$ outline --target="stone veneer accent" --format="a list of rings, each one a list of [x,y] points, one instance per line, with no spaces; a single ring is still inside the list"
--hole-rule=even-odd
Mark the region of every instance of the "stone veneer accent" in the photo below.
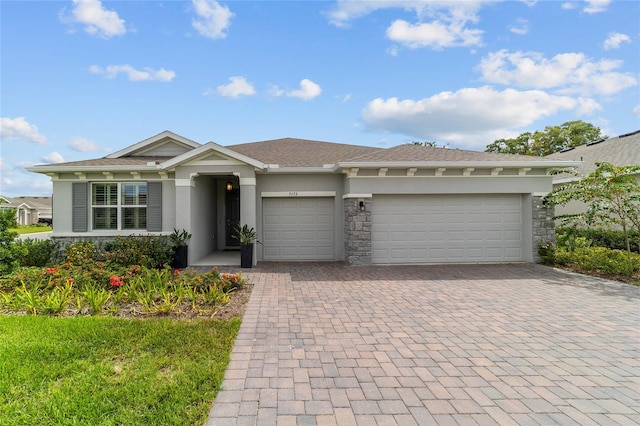
[[[372,198],[346,198],[344,201],[344,211],[345,223],[344,227],[345,243],[345,260],[350,265],[370,265],[372,257],[371,250],[371,216]],[[359,202],[363,202],[365,207],[364,211],[360,210]]]
[[[543,197],[535,196],[532,199],[532,206],[533,248],[533,262],[540,262],[540,257],[538,253],[539,246],[545,244],[551,244],[555,245],[555,222],[554,220],[555,210],[553,206],[547,206],[543,204]]]

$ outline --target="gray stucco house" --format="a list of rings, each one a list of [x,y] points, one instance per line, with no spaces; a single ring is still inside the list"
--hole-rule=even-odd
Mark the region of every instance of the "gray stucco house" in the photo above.
[[[54,205],[54,237],[113,237],[117,235],[170,234],[174,228],[187,230],[193,234],[189,247],[189,262],[194,263],[208,255],[237,247],[230,231],[239,223],[255,227],[262,245],[256,245],[255,261],[346,261],[351,264],[453,263],[458,262],[531,262],[537,260],[537,245],[553,238],[553,214],[542,207],[540,199],[552,189],[551,169],[575,166],[577,162],[530,157],[408,145],[402,145],[387,149],[289,138],[227,146],[211,143],[201,144],[171,132],[166,131],[99,159],[31,167],[30,171],[49,175],[53,181]]]

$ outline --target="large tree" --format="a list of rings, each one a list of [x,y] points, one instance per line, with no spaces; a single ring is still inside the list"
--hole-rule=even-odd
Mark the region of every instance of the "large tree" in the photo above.
[[[543,131],[527,132],[521,134],[515,138],[509,139],[499,139],[490,144],[486,148],[486,152],[517,154],[525,155],[544,156],[557,152],[567,148],[574,147],[599,140],[607,138],[607,136],[602,134],[601,129],[589,123],[578,120],[576,121],[568,121],[559,126],[547,126]]]

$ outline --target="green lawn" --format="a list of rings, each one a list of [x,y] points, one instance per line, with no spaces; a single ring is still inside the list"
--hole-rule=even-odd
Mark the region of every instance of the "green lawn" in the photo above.
[[[101,317],[0,316],[0,425],[131,425],[202,425],[222,382],[232,346],[240,324],[239,318],[229,321],[152,319],[136,320]]]
[[[12,228],[8,230],[20,234],[28,234],[35,233],[48,232],[52,231],[52,228],[48,226],[35,226],[32,225],[28,226],[20,226],[17,228]]]

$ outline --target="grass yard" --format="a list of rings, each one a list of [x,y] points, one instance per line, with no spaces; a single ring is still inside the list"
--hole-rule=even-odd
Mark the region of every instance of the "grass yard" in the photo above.
[[[103,425],[203,425],[221,384],[235,337],[240,325],[240,319],[225,321],[199,319],[190,321],[150,318],[142,320],[107,317],[58,317],[10,315],[0,317],[0,425],[75,425],[80,424]]]
[[[26,234],[46,232],[50,232],[52,231],[52,227],[47,226],[35,225],[29,225],[27,226],[20,226],[17,228],[13,228],[9,229],[9,231],[18,233],[19,235]]]

